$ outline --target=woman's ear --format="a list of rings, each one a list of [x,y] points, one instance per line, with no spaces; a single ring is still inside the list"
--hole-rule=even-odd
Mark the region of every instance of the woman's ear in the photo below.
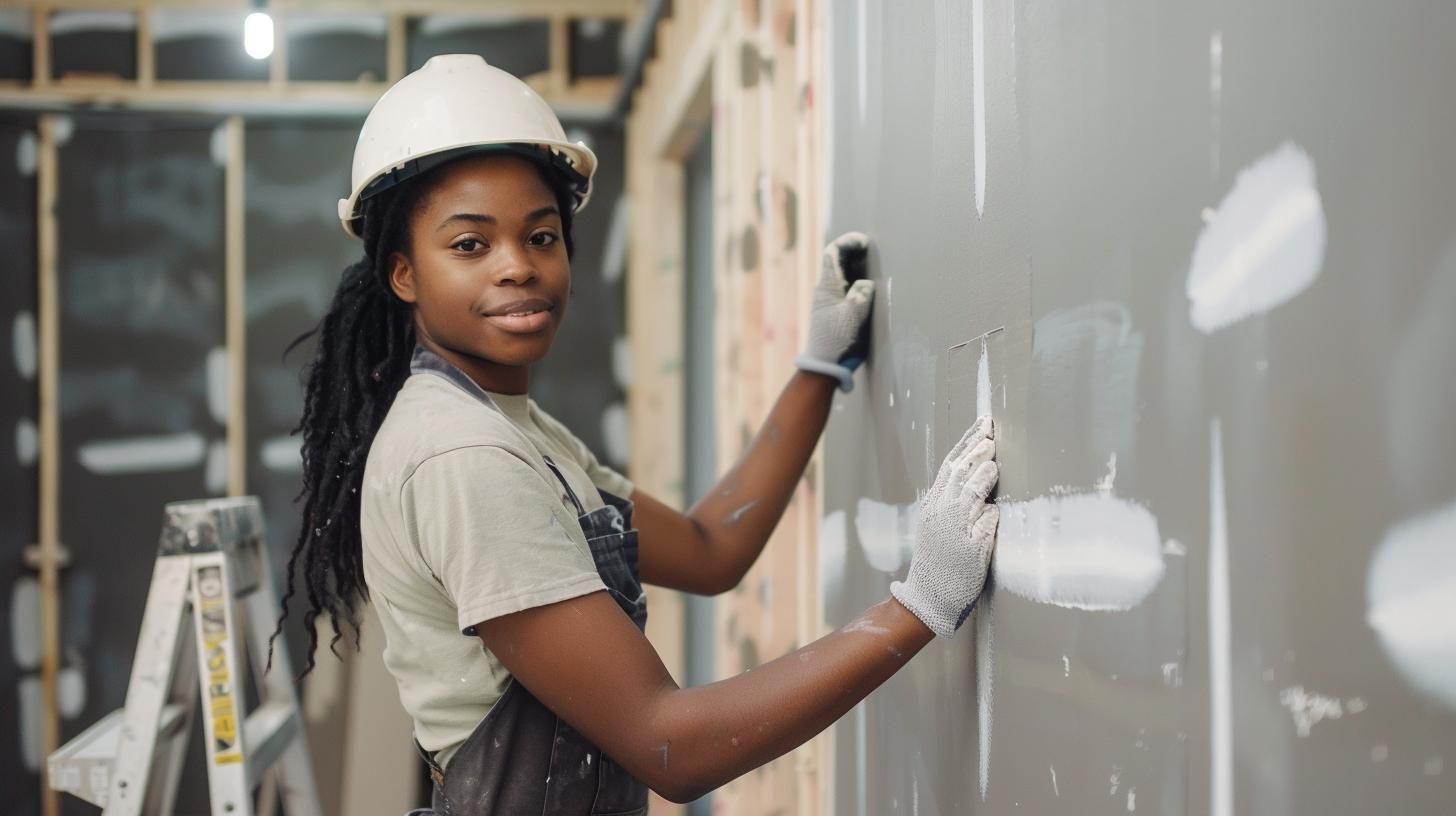
[[[416,303],[415,278],[413,268],[409,260],[401,252],[394,252],[390,258],[390,267],[389,280],[390,286],[395,295],[403,302],[411,304]]]

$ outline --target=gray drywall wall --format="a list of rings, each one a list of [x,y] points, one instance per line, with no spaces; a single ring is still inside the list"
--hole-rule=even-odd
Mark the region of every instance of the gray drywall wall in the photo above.
[[[992,586],[956,640],[934,644],[837,726],[834,813],[1447,814],[1456,798],[1456,327],[1456,155],[1449,147],[1456,120],[1447,85],[1456,72],[1456,5],[1433,3],[1236,2],[1209,4],[834,1],[825,22],[829,237],[850,228],[870,232],[877,293],[872,361],[834,413],[827,440],[823,578],[828,624],[843,624],[905,574],[915,499],[983,402],[998,418],[1002,519]]]
[[[22,553],[37,539],[38,369],[35,172],[37,140],[34,121],[28,117],[0,119],[0,269],[7,284],[0,288],[0,426],[0,550],[0,790],[11,792],[0,805],[2,816],[27,816],[39,812],[40,721],[37,716],[40,687],[40,592],[37,572],[26,564]]]

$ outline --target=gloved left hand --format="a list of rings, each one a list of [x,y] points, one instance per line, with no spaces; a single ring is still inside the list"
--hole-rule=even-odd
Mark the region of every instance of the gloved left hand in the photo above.
[[[842,391],[849,392],[853,389],[852,373],[863,361],[863,350],[853,349],[871,310],[874,293],[874,282],[865,276],[869,239],[864,233],[850,232],[835,239],[824,249],[821,278],[814,291],[807,349],[794,362],[799,369],[837,378]]]

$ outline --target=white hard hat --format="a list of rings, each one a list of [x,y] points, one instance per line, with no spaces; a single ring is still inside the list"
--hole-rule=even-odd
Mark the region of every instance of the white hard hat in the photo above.
[[[551,106],[524,82],[473,54],[438,55],[388,89],[374,105],[361,128],[352,163],[352,193],[338,202],[338,215],[347,234],[357,237],[365,199],[460,154],[496,146],[527,155],[556,169],[573,185],[577,212],[588,202],[597,161],[593,152],[583,144],[569,142]]]

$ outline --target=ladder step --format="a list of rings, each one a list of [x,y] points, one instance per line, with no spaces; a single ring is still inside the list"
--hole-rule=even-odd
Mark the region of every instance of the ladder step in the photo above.
[[[243,734],[248,760],[248,782],[250,789],[259,784],[264,773],[274,765],[299,732],[299,720],[295,710],[288,701],[273,701],[262,705],[248,715],[244,727]]]
[[[117,709],[69,741],[48,758],[48,770],[52,787],[104,808],[110,784],[112,762],[117,752],[124,721],[124,709]],[[177,703],[164,706],[160,720],[158,742],[163,743],[177,736],[181,726],[185,721],[183,707]]]

